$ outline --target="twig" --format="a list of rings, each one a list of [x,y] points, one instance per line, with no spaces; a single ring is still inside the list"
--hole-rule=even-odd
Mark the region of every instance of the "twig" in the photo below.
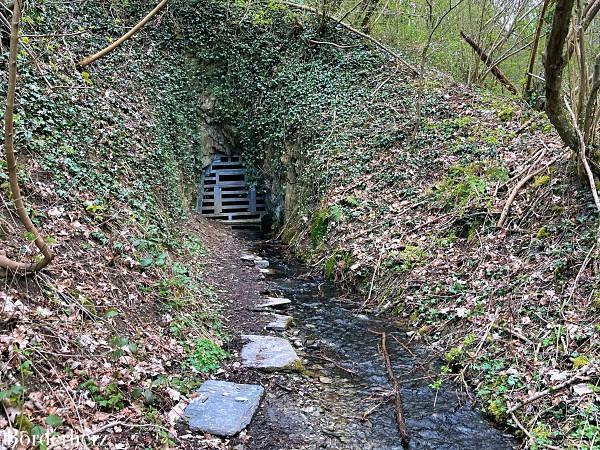
[[[573,297],[578,283],[580,278],[585,270],[590,260],[591,255],[598,243],[594,243],[588,252],[577,274],[572,287],[569,297],[561,304],[561,315],[567,303],[569,303]]]
[[[508,199],[505,204],[501,214],[500,218],[497,223],[497,228],[503,228],[508,216],[509,211],[511,206],[520,190],[527,182],[540,173],[545,170],[553,164],[564,157],[566,155],[561,155],[554,158],[547,163],[543,166],[535,171],[531,172],[524,177],[513,189],[510,194]]]
[[[409,437],[403,413],[402,400],[398,381],[393,371],[389,355],[387,350],[386,335],[384,331],[381,335],[381,351],[385,364],[387,373],[393,387],[395,404],[396,421],[401,438],[402,444],[405,449],[409,449]]]
[[[359,309],[360,312],[364,309],[371,299],[373,289],[376,276],[379,270],[380,264],[385,250],[383,249],[382,249],[379,256],[377,263],[374,269],[372,278],[369,291],[367,298]]]
[[[333,42],[323,41],[308,39],[308,42],[313,43],[311,44],[326,45],[332,46],[339,49],[347,49],[352,48],[357,46],[353,45],[345,45],[337,44]]]
[[[516,426],[533,442],[537,442],[536,438],[532,435],[530,431],[526,429],[516,417],[514,413],[511,413],[511,417]],[[541,444],[543,447],[548,448],[554,450],[561,450],[561,448],[553,446],[546,444]]]
[[[575,115],[566,98],[564,100],[567,109],[571,117],[572,122],[579,140],[579,156],[584,167],[590,185],[590,189],[598,212],[600,213],[600,201],[595,183],[593,172],[592,172],[587,159],[586,150],[586,146],[585,141],[583,135],[581,131],[577,125],[577,120]]]
[[[578,382],[583,382],[592,380],[590,376],[583,376],[582,372],[578,372],[575,376],[558,385],[554,386],[538,392],[532,395],[526,399],[518,403],[512,407],[508,409],[507,413],[510,414],[528,404],[536,401],[548,395],[556,392],[566,388]]]

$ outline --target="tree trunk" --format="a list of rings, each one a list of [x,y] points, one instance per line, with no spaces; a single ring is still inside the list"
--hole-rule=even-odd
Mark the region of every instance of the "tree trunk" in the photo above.
[[[539,46],[539,41],[540,39],[546,13],[550,0],[544,0],[544,1],[538,22],[532,46],[530,59],[526,76],[526,82],[524,90],[524,95],[525,99],[529,98],[531,90],[532,79],[532,75],[535,65],[535,63]]]
[[[561,92],[563,71],[567,63],[565,52],[565,43],[569,30],[574,0],[557,0],[551,31],[548,40],[544,57],[546,88],[546,111],[549,119],[556,129],[564,143],[576,152],[579,148],[579,140],[575,129],[568,116],[564,106]]]

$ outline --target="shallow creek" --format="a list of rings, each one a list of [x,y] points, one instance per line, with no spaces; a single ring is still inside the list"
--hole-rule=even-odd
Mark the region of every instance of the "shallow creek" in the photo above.
[[[345,294],[324,280],[306,275],[307,269],[291,258],[287,258],[276,243],[253,241],[253,251],[269,260],[274,273],[267,276],[270,293],[291,298],[292,304],[283,313],[294,317],[296,326],[280,335],[289,339],[306,363],[306,372],[303,376],[295,375],[287,382],[278,384],[282,389],[279,393],[267,392],[253,429],[287,436],[279,442],[257,439],[244,448],[287,448],[402,449],[395,418],[392,390],[380,350],[381,332],[387,333],[387,349],[400,387],[411,449],[503,450],[515,448],[517,444],[511,436],[494,427],[457,386],[444,382],[440,390],[430,387],[437,377],[439,362],[428,353],[427,348],[409,343],[409,336],[394,323],[357,313],[357,305],[340,298]]]

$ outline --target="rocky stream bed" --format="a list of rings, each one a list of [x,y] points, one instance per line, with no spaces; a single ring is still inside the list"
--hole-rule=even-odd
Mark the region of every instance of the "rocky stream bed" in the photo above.
[[[348,298],[330,283],[308,274],[308,269],[287,255],[277,242],[265,241],[251,234],[235,235],[222,231],[228,236],[215,256],[213,275],[221,274],[217,292],[228,302],[226,326],[236,333],[230,349],[234,356],[228,368],[203,385],[183,414],[189,418],[189,433],[182,437],[197,442],[199,434],[210,440],[214,434],[221,435],[220,442],[229,449],[403,449],[394,411],[394,394],[381,353],[381,332],[387,335],[387,348],[395,375],[398,379],[411,449],[481,449],[500,450],[516,448],[514,437],[494,427],[475,406],[461,388],[445,383],[440,387],[435,385],[439,363],[426,349],[412,344],[408,334],[391,321],[370,317],[360,312],[360,301]]]

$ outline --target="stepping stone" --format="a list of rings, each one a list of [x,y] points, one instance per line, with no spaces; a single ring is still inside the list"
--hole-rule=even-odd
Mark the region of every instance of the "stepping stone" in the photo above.
[[[257,257],[255,255],[245,254],[240,256],[240,259],[245,262],[254,262]]]
[[[274,270],[270,268],[260,268],[259,270],[261,274],[267,275],[274,274],[275,274],[275,270]]]
[[[274,320],[266,325],[266,329],[276,331],[285,331],[293,325],[293,317],[284,315],[273,315]]]
[[[214,380],[205,381],[197,392],[198,396],[191,401],[184,411],[184,416],[189,419],[189,426],[192,431],[198,431],[220,436],[232,436],[240,432],[250,423],[264,393],[264,388],[258,385],[240,384]]]
[[[282,298],[276,297],[268,297],[264,302],[256,306],[256,309],[261,310],[268,308],[276,308],[291,304],[291,300],[290,299],[281,297]]]
[[[255,266],[262,269],[265,269],[269,267],[269,261],[264,259],[256,259],[254,262]]]
[[[301,362],[290,343],[286,340],[281,338],[269,336],[249,335],[245,335],[241,338],[250,341],[241,349],[242,364],[244,367],[261,369],[266,370],[291,369],[298,369]]]

